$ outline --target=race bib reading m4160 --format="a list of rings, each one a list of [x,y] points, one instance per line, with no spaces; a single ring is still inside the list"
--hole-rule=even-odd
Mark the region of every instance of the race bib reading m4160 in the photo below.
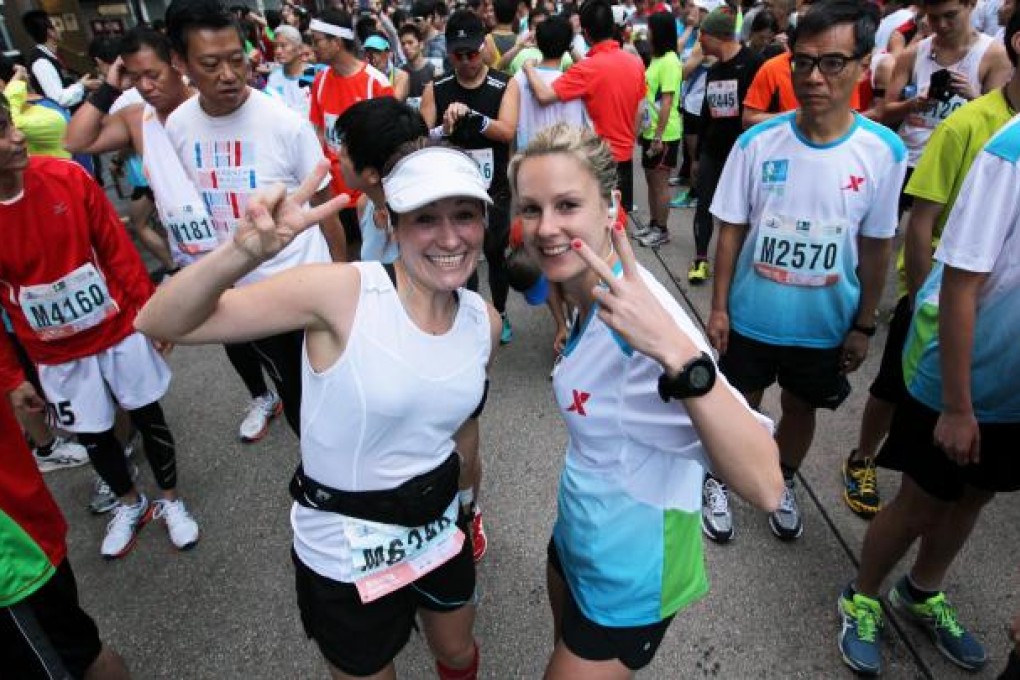
[[[848,229],[845,223],[824,222],[773,215],[765,217],[760,223],[756,239],[753,264],[756,271],[762,277],[784,285],[822,287],[835,285],[840,281],[842,249]]]
[[[118,313],[118,307],[111,297],[105,281],[92,263],[86,263],[53,283],[21,287],[19,297],[19,303],[29,325],[42,341],[52,341],[71,336],[96,326]]]

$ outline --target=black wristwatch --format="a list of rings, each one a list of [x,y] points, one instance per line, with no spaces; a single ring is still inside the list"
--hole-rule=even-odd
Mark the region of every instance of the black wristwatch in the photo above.
[[[671,399],[683,399],[700,397],[708,393],[714,385],[716,380],[716,367],[710,356],[706,353],[702,352],[699,356],[687,362],[676,377],[670,377],[664,372],[660,377],[658,383],[658,392],[661,399],[666,403]]]
[[[852,326],[852,330],[860,333],[870,338],[876,335],[877,329],[877,325],[870,326],[866,326],[855,322]]]

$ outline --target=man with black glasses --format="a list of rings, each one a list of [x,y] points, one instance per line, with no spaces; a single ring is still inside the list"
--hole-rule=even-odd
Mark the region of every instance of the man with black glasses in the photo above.
[[[769,516],[770,528],[778,538],[790,540],[800,537],[804,528],[794,492],[794,477],[813,440],[816,408],[836,409],[851,391],[846,375],[860,367],[875,329],[875,311],[883,288],[897,221],[896,204],[906,165],[906,148],[891,131],[853,112],[849,102],[865,67],[861,59],[871,52],[878,18],[876,8],[850,0],[822,0],[801,18],[796,36],[790,41],[793,84],[800,108],[751,128],[739,137],[726,163],[710,210],[720,223],[709,337],[722,356],[720,368],[756,408],[766,388],[777,380],[782,390],[782,412],[776,432],[787,489],[779,509]],[[706,513],[719,504],[727,491],[710,477],[706,486]]]

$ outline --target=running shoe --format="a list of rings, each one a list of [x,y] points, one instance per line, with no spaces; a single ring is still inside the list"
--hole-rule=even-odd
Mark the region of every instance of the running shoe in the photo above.
[[[639,223],[635,222],[636,226],[632,229],[632,236],[636,239],[640,239],[645,237],[654,229],[653,225],[644,223]]]
[[[881,503],[877,487],[877,475],[874,457],[867,457],[858,461],[853,460],[856,450],[843,462],[842,472],[844,487],[844,499],[849,508],[856,514],[865,519],[871,519],[879,512]]]
[[[89,511],[93,514],[103,514],[111,510],[116,507],[118,503],[118,499],[109,486],[97,473],[94,478],[92,491],[88,505]],[[130,463],[130,469],[132,481],[138,477],[139,471],[138,466]]]
[[[694,284],[701,284],[707,281],[710,275],[710,269],[707,260],[695,260],[691,265],[688,271],[687,275],[689,283]]]
[[[484,556],[487,550],[487,537],[485,531],[481,512],[479,507],[475,505],[471,522],[471,533],[473,552],[473,558],[475,563],[480,562]]]
[[[706,475],[703,485],[703,491],[701,517],[701,523],[704,535],[718,543],[726,543],[733,539],[733,519],[728,500],[728,491],[726,485],[710,475]]]
[[[637,239],[641,246],[657,248],[670,242],[669,232],[664,228],[657,226],[653,226],[645,236]]]
[[[673,176],[669,177],[667,182],[669,186],[679,186],[685,182],[685,178],[678,175]]]
[[[153,519],[163,519],[172,543],[180,550],[187,550],[193,547],[198,541],[200,533],[197,523],[187,510],[183,501],[179,498],[175,500],[162,499],[154,501]]]
[[[137,535],[153,516],[153,507],[144,495],[140,495],[139,501],[133,505],[126,505],[118,503],[114,511],[114,515],[108,524],[107,531],[101,546],[101,555],[108,560],[116,559],[124,556],[132,549],[137,539]]]
[[[890,590],[889,599],[893,608],[917,625],[928,632],[940,652],[953,663],[969,671],[976,671],[983,667],[987,660],[985,649],[959,622],[955,608],[948,602],[944,592],[939,592],[922,602],[918,602],[912,599],[907,588],[906,575]]]
[[[240,440],[245,443],[252,443],[260,440],[265,437],[268,432],[270,421],[281,413],[283,409],[282,400],[271,390],[263,395],[253,398],[248,407],[239,429]]]
[[[503,345],[509,344],[513,338],[513,331],[506,312],[501,314],[502,324],[502,328],[500,338],[500,344]]]
[[[803,523],[797,500],[794,491],[794,479],[785,480],[785,486],[779,508],[769,515],[769,525],[773,533],[782,540],[793,540],[799,538],[803,532]]]
[[[697,197],[691,195],[690,191],[684,191],[679,193],[670,201],[669,206],[672,208],[693,208],[697,207],[698,201]]]
[[[880,601],[857,593],[848,585],[838,598],[838,613],[842,624],[839,639],[840,652],[845,663],[853,670],[863,675],[876,676],[881,672],[880,632],[883,626],[883,616]]]
[[[39,454],[45,447],[37,447],[32,450],[38,467],[41,472],[47,472],[78,467],[88,463],[89,459],[86,449],[81,445],[58,436],[55,436],[49,447],[49,453],[45,455]]]

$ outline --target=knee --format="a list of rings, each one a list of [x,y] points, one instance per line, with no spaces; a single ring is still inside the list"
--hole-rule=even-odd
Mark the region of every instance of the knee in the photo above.
[[[471,668],[477,669],[478,663],[478,646],[471,635],[459,640],[449,640],[437,645],[433,651],[441,668],[463,670]]]
[[[883,511],[890,510],[900,523],[910,528],[913,533],[921,534],[939,525],[951,512],[954,504],[941,501],[923,490],[905,474],[898,493]]]
[[[815,412],[815,408],[805,401],[788,390],[783,389],[781,393],[781,402],[782,412],[784,417],[789,416],[806,419],[814,417]]]

